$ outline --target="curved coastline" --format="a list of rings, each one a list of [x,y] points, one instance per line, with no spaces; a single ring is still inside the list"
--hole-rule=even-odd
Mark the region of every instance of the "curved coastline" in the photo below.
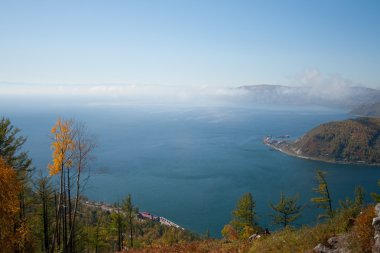
[[[372,166],[376,167],[380,167],[380,163],[368,163],[364,161],[360,161],[356,162],[352,161],[344,161],[328,159],[324,159],[319,157],[312,157],[299,154],[294,150],[291,148],[292,143],[287,141],[276,142],[272,143],[266,142],[264,139],[263,143],[267,146],[274,150],[276,150],[287,155],[298,158],[308,160],[324,162],[334,164],[358,165]]]

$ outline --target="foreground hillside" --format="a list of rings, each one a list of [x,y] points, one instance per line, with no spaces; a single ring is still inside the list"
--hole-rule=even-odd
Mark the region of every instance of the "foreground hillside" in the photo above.
[[[273,141],[266,143],[286,153],[306,158],[335,162],[361,163],[372,164],[380,164],[380,119],[372,118],[358,118],[348,120],[323,124],[313,129],[297,140],[293,143],[282,141]]]
[[[353,207],[340,209],[332,218],[313,227],[309,227],[305,226],[298,229],[288,227],[269,235],[265,235],[253,240],[246,239],[246,240],[229,241],[224,239],[220,240],[204,240],[171,244],[158,244],[141,249],[135,249],[127,252],[160,252],[164,253],[195,252],[206,252],[215,253],[224,252],[228,253],[237,252],[261,253],[306,252],[314,253],[329,252],[354,252],[358,253],[371,252],[380,252],[377,244],[374,239],[374,235],[377,233],[376,226],[372,225],[373,220],[377,215],[372,205],[358,209]]]

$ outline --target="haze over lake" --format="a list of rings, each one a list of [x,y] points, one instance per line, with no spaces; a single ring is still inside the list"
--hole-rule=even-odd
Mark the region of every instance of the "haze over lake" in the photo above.
[[[269,150],[262,142],[263,136],[268,134],[277,135],[289,134],[292,138],[296,138],[320,124],[330,121],[345,119],[351,117],[345,111],[328,109],[321,107],[301,107],[226,106],[98,106],[53,107],[36,110],[21,108],[0,108],[0,114],[9,117],[14,125],[22,129],[22,135],[29,137],[24,149],[29,150],[36,168],[44,170],[51,158],[50,141],[48,137],[50,130],[59,116],[73,119],[86,123],[89,132],[96,136],[98,147],[95,152],[96,159],[92,165],[91,177],[86,189],[85,195],[94,200],[112,203],[120,200],[130,192],[138,208],[170,219],[184,227],[200,233],[210,229],[213,236],[220,236],[220,231],[229,221],[237,200],[244,192],[251,192],[256,202],[260,225],[271,228],[269,202],[278,202],[280,191],[289,194],[300,193],[302,202],[306,204],[313,195],[312,189],[316,184],[314,178],[316,167],[328,172],[327,179],[330,185],[334,205],[337,206],[338,200],[353,192],[355,186],[360,184],[369,192],[379,190],[376,183],[380,175],[379,168],[362,165],[339,165],[299,159],[287,156],[279,152]],[[313,223],[317,214],[316,210],[308,207],[299,223]]]

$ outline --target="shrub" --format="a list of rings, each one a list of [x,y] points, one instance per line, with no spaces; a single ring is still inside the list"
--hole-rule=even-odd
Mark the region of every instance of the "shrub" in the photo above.
[[[365,208],[357,217],[354,225],[352,229],[352,239],[351,241],[352,243],[351,248],[356,252],[371,252],[374,241],[374,229],[372,225],[372,221],[375,216],[374,208],[372,205]]]

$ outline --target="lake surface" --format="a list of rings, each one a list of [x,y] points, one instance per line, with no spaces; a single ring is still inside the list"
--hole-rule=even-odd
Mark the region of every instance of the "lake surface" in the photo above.
[[[36,167],[44,170],[51,157],[50,142],[48,135],[58,116],[75,119],[86,123],[89,132],[96,136],[98,147],[95,152],[96,159],[92,166],[91,178],[86,190],[86,195],[91,199],[113,203],[120,200],[129,193],[139,208],[167,218],[190,230],[203,233],[209,228],[212,235],[219,237],[222,227],[230,221],[232,212],[239,197],[246,192],[251,192],[256,202],[256,208],[259,225],[271,228],[269,203],[278,201],[280,193],[291,194],[300,193],[302,203],[306,204],[314,194],[312,188],[317,184],[314,180],[315,170],[319,168],[328,172],[327,178],[335,207],[345,196],[352,196],[355,185],[363,185],[367,192],[380,191],[376,184],[380,176],[380,168],[361,165],[339,165],[299,159],[274,151],[270,151],[262,142],[263,136],[268,134],[277,135],[289,134],[293,138],[297,138],[312,128],[329,121],[345,119],[349,117],[345,112],[320,108],[301,108],[229,107],[128,106],[88,106],[63,108],[58,106],[30,110],[23,108],[0,108],[0,114],[9,117],[14,125],[22,129],[22,134],[28,137],[27,147]],[[299,223],[314,223],[318,211],[310,207],[306,209]]]

